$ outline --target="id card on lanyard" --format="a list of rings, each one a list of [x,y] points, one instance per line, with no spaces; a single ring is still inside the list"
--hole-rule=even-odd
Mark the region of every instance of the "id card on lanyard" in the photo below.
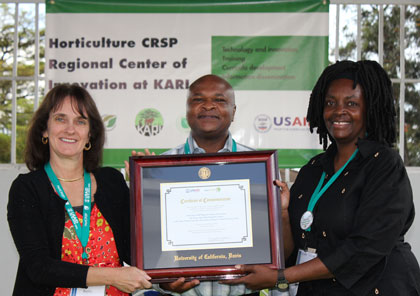
[[[84,170],[84,182],[83,217],[83,226],[81,226],[76,214],[66,195],[62,186],[51,167],[49,162],[45,164],[44,168],[56,191],[60,198],[66,201],[65,208],[72,222],[77,236],[81,243],[83,250],[82,258],[87,262],[88,256],[86,252],[86,248],[89,237],[90,220],[91,208],[91,181],[90,174]]]
[[[82,288],[72,288],[71,291],[70,296],[105,296],[105,286],[90,286],[92,287]]]
[[[297,256],[296,265],[298,265],[309,261],[316,258],[317,256],[316,250],[312,248],[309,248],[306,250],[299,249],[298,252]],[[299,282],[297,282],[289,285],[289,296],[295,296],[297,293],[299,285]]]

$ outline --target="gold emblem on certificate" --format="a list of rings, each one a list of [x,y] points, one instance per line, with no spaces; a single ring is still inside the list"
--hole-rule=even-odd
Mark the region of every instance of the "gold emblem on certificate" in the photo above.
[[[211,171],[210,169],[206,167],[202,167],[198,172],[198,176],[202,179],[204,180],[209,178],[211,175]]]
[[[302,215],[300,222],[300,226],[302,230],[306,230],[307,229],[312,225],[314,217],[312,213],[313,212],[307,211]]]

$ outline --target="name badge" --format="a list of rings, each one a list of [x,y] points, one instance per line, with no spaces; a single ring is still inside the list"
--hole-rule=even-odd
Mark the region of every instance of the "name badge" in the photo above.
[[[82,288],[72,288],[71,291],[70,296],[105,296],[105,286],[90,286],[92,287]]]
[[[313,212],[307,211],[302,215],[300,222],[300,226],[302,230],[306,230],[307,229],[312,225],[314,217],[312,213]]]
[[[307,262],[317,257],[317,253],[315,251],[317,250],[311,249],[306,251],[301,249],[299,249],[297,257],[296,265],[301,264]]]
[[[299,249],[296,262],[296,265],[304,263],[313,259],[317,257],[316,249],[311,248],[307,248],[309,249],[305,251],[306,250]],[[298,281],[297,283],[293,283],[289,285],[289,296],[296,296],[298,289],[299,285]]]

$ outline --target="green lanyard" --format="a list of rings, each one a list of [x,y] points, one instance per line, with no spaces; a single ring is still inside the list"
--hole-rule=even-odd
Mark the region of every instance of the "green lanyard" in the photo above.
[[[184,154],[191,154],[191,152],[189,146],[188,137],[184,146]],[[232,139],[232,152],[237,152],[237,145],[234,139]]]
[[[89,174],[84,169],[84,192],[83,215],[83,227],[81,227],[79,220],[64,191],[59,181],[51,167],[49,162],[43,166],[46,172],[56,191],[60,198],[66,201],[65,208],[73,224],[76,234],[80,241],[83,248],[82,258],[86,260],[88,256],[86,252],[86,248],[89,236],[90,219],[91,205],[91,179]]]
[[[358,151],[358,147],[354,152],[348,160],[331,178],[322,188],[322,185],[324,182],[326,174],[324,171],[315,190],[312,195],[308,205],[307,210],[302,216],[301,220],[301,228],[307,231],[311,230],[311,226],[313,219],[313,210],[316,204],[320,198],[325,192],[335,181],[350,162],[352,160],[353,160]],[[302,221],[304,218],[307,221]]]

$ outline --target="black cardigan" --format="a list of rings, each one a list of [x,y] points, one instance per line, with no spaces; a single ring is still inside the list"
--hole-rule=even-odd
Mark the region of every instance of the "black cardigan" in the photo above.
[[[9,192],[8,212],[7,216],[11,233],[20,257],[13,295],[20,296],[53,295],[56,287],[85,287],[88,268],[87,266],[61,261],[62,240],[65,218],[64,200],[56,195],[44,170],[36,171],[19,175],[13,183]],[[129,190],[121,173],[111,168],[101,168],[93,171],[97,184],[97,190],[94,196],[95,203],[110,225],[113,232],[120,260],[130,264],[130,231],[129,208]]]

